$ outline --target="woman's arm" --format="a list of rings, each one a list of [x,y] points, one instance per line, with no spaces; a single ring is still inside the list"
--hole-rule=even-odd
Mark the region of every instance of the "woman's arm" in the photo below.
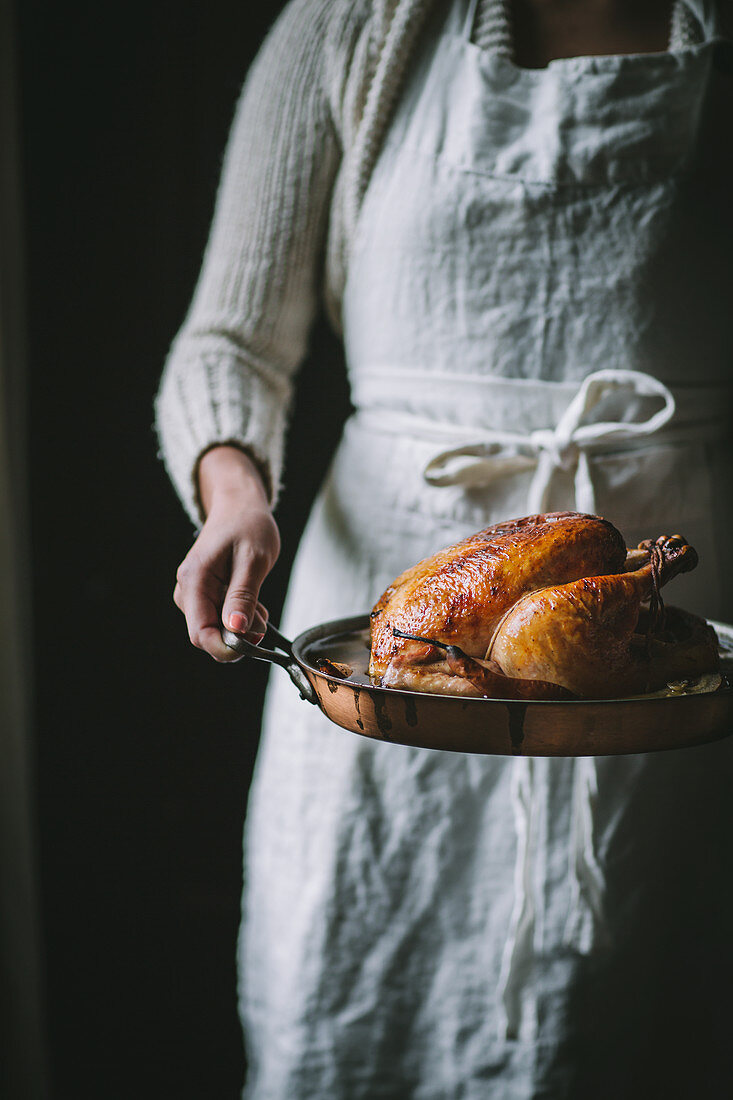
[[[276,22],[249,72],[238,103],[224,160],[211,231],[191,308],[168,356],[156,404],[161,452],[171,478],[195,524],[203,520],[195,474],[200,455],[216,443],[234,443],[249,449],[260,465],[274,501],[278,491],[286,417],[294,375],[305,354],[308,335],[318,304],[323,249],[332,189],[340,154],[331,108],[332,65],[328,64],[331,21],[349,5],[345,0],[292,0]]]
[[[161,452],[176,489],[200,533],[179,571],[175,600],[186,616],[191,640],[220,660],[232,656],[219,637],[219,615],[242,614],[237,630],[258,632],[265,611],[257,608],[259,588],[279,552],[279,537],[270,509],[277,499],[287,416],[294,374],[305,355],[310,328],[318,306],[328,214],[341,151],[333,104],[338,102],[348,62],[366,22],[364,0],[292,0],[271,31],[245,82],[228,144],[212,229],[191,309],[168,357],[156,405]]]

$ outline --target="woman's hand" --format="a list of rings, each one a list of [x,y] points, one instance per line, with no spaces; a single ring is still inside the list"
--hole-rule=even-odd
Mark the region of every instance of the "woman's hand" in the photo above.
[[[232,446],[219,446],[204,454],[199,466],[200,495],[206,519],[200,533],[178,570],[173,600],[185,616],[191,642],[219,661],[237,660],[239,656],[222,642],[221,624],[256,644],[265,632],[268,613],[258,599],[260,587],[280,553],[280,537],[258,469],[245,453]]]

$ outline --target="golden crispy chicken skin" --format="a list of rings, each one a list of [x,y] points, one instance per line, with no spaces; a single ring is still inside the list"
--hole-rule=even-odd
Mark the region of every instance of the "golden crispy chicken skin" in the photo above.
[[[565,512],[531,516],[494,525],[428,558],[402,573],[377,602],[371,614],[371,675],[384,676],[391,661],[410,646],[392,633],[394,628],[459,646],[469,656],[483,658],[500,618],[527,592],[585,577],[619,572],[626,560],[626,549],[622,536],[610,523],[596,516]]]
[[[513,698],[609,697],[639,693],[663,686],[670,679],[694,675],[717,668],[717,641],[711,628],[695,617],[674,611],[665,627],[659,590],[668,579],[697,565],[697,553],[679,536],[663,536],[627,552],[622,536],[608,521],[596,516],[566,512],[532,516],[496,525],[441,551],[404,572],[385,592],[372,611],[370,674],[383,685],[436,693]]]

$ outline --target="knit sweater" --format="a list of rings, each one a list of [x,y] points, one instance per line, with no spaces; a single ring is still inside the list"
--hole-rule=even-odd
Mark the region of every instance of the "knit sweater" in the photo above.
[[[310,328],[322,302],[337,327],[349,245],[361,202],[417,39],[436,0],[291,0],[269,34],[245,81],[228,143],[209,242],[190,310],[170,350],[156,402],[156,418],[162,459],[194,526],[203,519],[197,492],[197,470],[201,455],[216,444],[229,443],[244,449],[258,462],[274,505],[280,491],[285,432],[294,376],[306,353]],[[472,40],[481,47],[508,54],[511,50],[507,0],[479,0]],[[681,18],[679,3],[672,30],[674,45],[695,38],[694,20]]]

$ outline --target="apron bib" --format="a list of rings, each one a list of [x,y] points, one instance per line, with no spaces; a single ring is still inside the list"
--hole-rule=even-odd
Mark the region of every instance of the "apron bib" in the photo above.
[[[542,70],[520,70],[507,57],[471,46],[466,29],[474,15],[454,4],[438,48],[422,58],[422,72],[411,82],[365,196],[350,263],[342,316],[356,418],[348,427],[352,446],[339,465],[348,479],[348,461],[380,435],[381,456],[370,456],[367,494],[391,516],[394,509],[415,511],[468,534],[488,522],[538,511],[571,508],[603,514],[620,528],[631,545],[672,525],[697,545],[703,566],[676,584],[673,600],[708,616],[723,618],[721,525],[728,510],[715,498],[730,424],[733,359],[733,201],[733,142],[722,140],[733,122],[733,79],[726,70],[726,43],[712,40],[676,53],[563,59]]]
[[[711,13],[705,14],[705,43],[665,54],[566,59],[532,72],[470,43],[474,7],[459,0],[439,7],[404,90],[361,207],[343,302],[344,335],[354,410],[298,551],[283,623],[288,635],[320,621],[366,611],[398,573],[422,557],[491,523],[534,511],[573,508],[604,514],[630,542],[680,529],[701,553],[698,571],[674,582],[673,603],[725,618],[725,576],[717,555],[730,522],[728,434],[733,358],[733,204],[730,200],[733,77]],[[712,1095],[731,1068],[727,1052],[732,1013],[713,1014],[718,992],[733,979],[733,954],[724,916],[733,888],[729,794],[733,780],[733,753],[726,743],[656,756],[577,760],[524,760],[463,756],[377,744],[339,731],[274,675],[248,813],[240,969],[251,1100],[584,1098]]]

